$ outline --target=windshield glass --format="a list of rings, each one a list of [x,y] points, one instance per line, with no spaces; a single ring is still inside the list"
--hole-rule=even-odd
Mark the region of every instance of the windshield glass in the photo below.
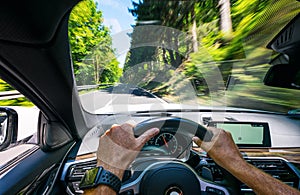
[[[266,73],[279,54],[265,47],[285,25],[300,12],[300,4],[294,0],[268,0],[262,1],[256,0],[182,1],[168,1],[146,0],[142,1],[128,0],[103,0],[95,2],[91,0],[84,0],[73,9],[69,23],[69,35],[76,80],[83,107],[90,113],[114,113],[118,112],[159,110],[188,108],[193,109],[198,109],[204,106],[213,106],[245,108],[286,113],[290,110],[299,108],[300,90],[287,89],[265,86],[263,82]],[[281,56],[280,63],[289,63],[289,56]]]

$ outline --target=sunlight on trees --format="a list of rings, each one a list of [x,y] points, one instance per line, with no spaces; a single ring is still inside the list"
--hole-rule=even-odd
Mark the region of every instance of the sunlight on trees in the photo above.
[[[84,0],[77,5],[72,11],[69,21],[69,36],[72,54],[74,69],[77,85],[86,85],[103,83],[116,83],[121,75],[121,70],[118,65],[119,64],[112,48],[112,40],[109,29],[103,25],[103,21],[102,12],[96,9],[96,3],[92,0]]]
[[[266,45],[279,31],[289,21],[298,14],[300,10],[299,3],[289,0],[278,1],[274,0],[221,0],[189,1],[146,0],[137,2],[132,0],[133,8],[128,11],[137,19],[137,27],[144,25],[145,21],[159,21],[159,25],[176,29],[185,34],[187,38],[184,45],[174,34],[173,36],[162,34],[158,42],[173,45],[177,49],[171,50],[162,45],[156,46],[132,48],[129,52],[124,70],[134,69],[135,75],[142,75],[140,86],[153,91],[160,97],[172,96],[172,90],[167,89],[171,83],[155,82],[160,75],[159,73],[166,65],[174,67],[174,72],[183,72],[193,85],[199,96],[199,102],[207,104],[206,100],[210,101],[211,89],[203,75],[204,71],[208,75],[213,75],[215,70],[211,65],[217,66],[222,76],[223,87],[218,90],[226,90],[226,105],[236,105],[244,102],[249,103],[248,107],[254,108],[258,101],[268,107],[279,104],[275,109],[282,111],[291,107],[298,106],[296,102],[282,103],[278,95],[268,91],[266,86],[262,84],[263,77],[268,69],[270,60],[278,55],[270,50],[266,49]],[[137,28],[135,28],[132,35],[132,44],[138,41],[142,35],[137,33]],[[232,87],[226,88],[232,78],[236,81]],[[289,94],[286,89],[278,89],[277,93]],[[145,63],[147,68],[133,68],[138,65],[142,67]],[[128,73],[124,80],[130,80]],[[155,77],[153,70],[157,72]]]

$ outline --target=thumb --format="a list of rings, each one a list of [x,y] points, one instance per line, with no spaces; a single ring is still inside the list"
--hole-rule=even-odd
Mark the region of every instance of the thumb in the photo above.
[[[195,136],[191,139],[200,147],[202,143],[202,140],[199,140],[201,139]]]
[[[150,129],[146,131],[136,139],[138,144],[139,148],[142,148],[146,142],[150,140],[153,137],[159,133],[159,129],[157,128],[153,128],[151,129]]]

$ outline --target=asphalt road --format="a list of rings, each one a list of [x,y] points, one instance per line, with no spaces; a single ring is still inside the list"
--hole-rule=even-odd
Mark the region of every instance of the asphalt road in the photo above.
[[[120,105],[123,105],[148,104],[165,103],[165,101],[157,97],[152,94],[141,89],[133,89],[129,90],[120,91],[116,90],[104,90],[91,92],[84,94],[80,96],[83,107],[88,111],[94,112],[94,111],[104,107]]]

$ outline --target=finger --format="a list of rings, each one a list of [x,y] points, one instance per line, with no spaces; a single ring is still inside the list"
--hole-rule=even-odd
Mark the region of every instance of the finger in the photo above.
[[[116,127],[117,126],[112,126],[110,129],[106,130],[102,136],[101,137],[105,136],[109,136],[111,133],[111,129]]]
[[[129,124],[134,127],[134,125],[135,127],[137,123],[133,120],[132,119],[125,122],[128,124]]]
[[[195,136],[195,137],[192,138],[192,139],[194,142],[196,144],[200,147],[202,143],[203,142],[199,139],[201,138],[199,138]]]
[[[159,133],[159,129],[157,128],[153,128],[151,129],[150,129],[145,132],[136,139],[139,147],[141,147],[148,141],[153,137]]]
[[[229,131],[225,131],[226,135],[231,142],[234,143],[234,141],[232,135]]]
[[[222,129],[217,128],[213,127],[207,127],[207,130],[211,131],[213,134],[218,134]]]
[[[113,133],[111,132],[115,132],[117,128],[118,130],[121,126],[117,124],[113,124],[110,129],[106,130],[105,134],[103,134],[109,136]]]
[[[111,127],[111,128],[120,126],[121,125],[115,124],[114,123]]]
[[[232,138],[232,135],[229,131],[225,131],[226,134],[231,138]]]
[[[128,123],[125,123],[121,125],[121,128],[127,132],[133,134],[133,128],[134,126],[133,125]]]

